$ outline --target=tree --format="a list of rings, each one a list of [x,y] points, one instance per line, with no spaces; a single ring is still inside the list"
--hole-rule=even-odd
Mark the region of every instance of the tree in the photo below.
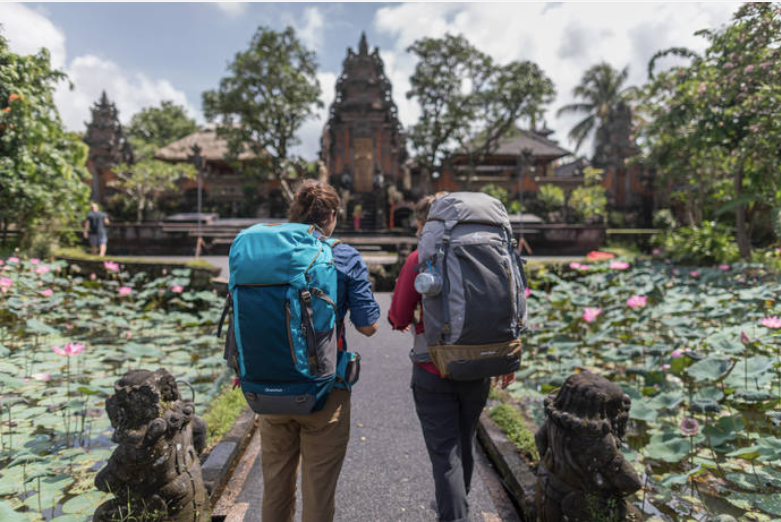
[[[259,27],[246,51],[237,53],[228,67],[229,75],[221,79],[219,89],[203,92],[204,113],[209,120],[219,119],[218,135],[227,141],[230,159],[235,161],[241,153],[248,151],[254,155],[254,168],[268,168],[269,162],[273,176],[281,178],[287,162],[290,148],[299,143],[296,133],[306,119],[312,116],[316,108],[324,106],[320,100],[321,89],[316,74],[317,68],[315,53],[308,50],[298,39],[292,27],[287,27],[283,33],[264,27]]]
[[[535,63],[527,61],[514,61],[504,65],[496,64],[493,59],[475,47],[462,36],[447,35],[442,38],[422,38],[407,49],[419,59],[411,79],[411,89],[406,94],[408,98],[416,98],[421,110],[421,117],[410,130],[409,136],[418,162],[427,174],[441,168],[443,162],[459,147],[473,165],[483,156],[495,150],[502,138],[515,127],[518,120],[523,117],[533,118],[541,113],[543,104],[550,102],[554,93],[553,84]]]
[[[182,179],[193,179],[197,174],[193,165],[185,164],[172,164],[154,159],[151,155],[147,155],[132,165],[124,164],[119,164],[113,172],[118,179],[110,182],[111,186],[119,190],[123,197],[133,203],[136,209],[136,218],[138,223],[143,222],[145,210],[150,210],[156,206],[159,199],[164,193],[178,190],[178,182]]]
[[[755,219],[759,211],[781,207],[781,104],[781,5],[766,3],[750,3],[738,8],[730,24],[718,30],[705,30],[697,32],[710,42],[703,54],[676,47],[656,54],[649,64],[650,82],[646,90],[644,107],[648,122],[642,129],[649,163],[666,176],[666,181],[680,186],[696,186],[702,202],[714,196],[722,205],[711,213],[717,215],[734,210],[737,242],[742,258],[751,256],[751,236]],[[653,76],[656,59],[672,54],[689,58],[689,65],[675,67]]]
[[[595,130],[599,133],[613,112],[617,110],[619,104],[627,102],[630,95],[634,92],[634,88],[622,88],[628,76],[628,67],[618,71],[605,61],[589,68],[584,74],[580,82],[573,90],[573,95],[583,101],[561,107],[556,114],[560,116],[567,113],[578,114],[585,114],[585,118],[576,124],[569,133],[569,137],[576,142],[576,151],[580,148],[582,144]]]
[[[69,224],[80,223],[89,198],[89,174],[86,168],[87,148],[74,133],[65,132],[52,98],[57,83],[67,78],[63,72],[51,68],[49,51],[45,49],[34,55],[22,56],[11,52],[5,39],[0,34],[0,220],[2,227],[2,244],[6,245],[8,228],[13,224],[20,233],[20,244],[28,249],[35,243],[56,240]]]
[[[127,129],[127,134],[135,146],[153,146],[158,149],[198,131],[198,126],[195,121],[187,115],[184,107],[175,104],[171,101],[163,101],[160,107],[146,107],[132,117]]]

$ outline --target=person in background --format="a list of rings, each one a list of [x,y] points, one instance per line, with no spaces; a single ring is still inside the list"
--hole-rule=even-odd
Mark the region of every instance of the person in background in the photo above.
[[[91,253],[94,255],[98,254],[98,247],[100,257],[105,256],[107,245],[107,234],[105,226],[109,224],[109,220],[106,214],[99,210],[98,204],[94,202],[91,205],[91,211],[88,213],[84,222],[84,230],[83,235],[84,239],[88,239],[91,247]]]
[[[300,459],[302,470],[303,522],[329,522],[334,519],[336,489],[350,434],[350,391],[336,387],[332,392],[322,410],[308,415],[261,415],[261,461],[264,486],[262,501],[262,521],[267,522],[292,522],[295,512],[297,475]],[[373,295],[367,267],[357,250],[347,244],[339,243],[333,246],[334,264],[337,270],[337,297],[336,301],[338,350],[346,350],[345,319],[349,310],[351,321],[358,332],[368,337],[376,332],[380,309]],[[327,183],[310,179],[303,182],[298,188],[288,216],[290,222],[316,225],[316,235],[327,237],[331,235],[336,225],[340,202],[337,192]]]
[[[416,410],[432,465],[439,522],[468,521],[468,495],[474,468],[474,447],[478,420],[487,400],[490,387],[501,381],[503,389],[515,380],[515,374],[504,375],[493,380],[487,378],[471,381],[456,381],[443,378],[432,362],[413,362],[411,385]],[[394,291],[388,317],[393,329],[407,332],[412,330],[415,343],[425,343],[421,296],[414,288],[416,268],[419,264],[418,254],[416,249],[408,257],[400,272]],[[427,196],[418,202],[415,209],[417,231],[416,236],[420,237],[432,204],[436,198],[447,193],[439,193],[435,196]]]

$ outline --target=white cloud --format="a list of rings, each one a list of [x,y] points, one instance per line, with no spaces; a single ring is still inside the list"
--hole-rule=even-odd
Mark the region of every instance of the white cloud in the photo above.
[[[238,17],[246,12],[248,5],[247,3],[239,2],[213,2],[214,5],[221,11],[228,16],[232,18]]]
[[[318,7],[309,7],[304,10],[303,16],[304,20],[303,26],[298,29],[298,34],[305,45],[310,49],[315,50],[322,47],[324,36],[324,19],[323,15]]]
[[[316,159],[321,146],[320,141],[326,123],[327,123],[330,106],[334,99],[337,74],[330,72],[318,72],[317,75],[322,91],[320,99],[323,103],[323,108],[319,109],[314,117],[307,120],[297,132],[297,137],[301,140],[301,144],[295,147],[291,150],[291,154],[301,156],[309,160]]]
[[[83,130],[85,124],[91,117],[90,108],[100,97],[105,89],[109,99],[115,103],[119,111],[119,118],[122,123],[127,123],[133,115],[142,108],[158,104],[164,100],[170,100],[179,105],[185,106],[191,118],[199,115],[189,103],[184,93],[173,86],[167,79],[152,79],[140,72],[128,72],[115,63],[92,55],[79,56],[72,61],[68,69],[69,78],[76,88],[72,91],[64,87],[57,90],[55,97],[63,121],[69,129]]]
[[[3,35],[9,40],[11,50],[20,54],[36,53],[42,46],[48,48],[52,55],[52,64],[66,72],[75,89],[70,90],[67,82],[61,82],[55,92],[54,99],[66,128],[70,130],[83,131],[86,123],[91,119],[90,106],[97,101],[105,89],[110,100],[116,103],[121,123],[127,123],[134,113],[144,107],[158,104],[164,100],[171,100],[180,105],[185,106],[191,116],[201,120],[200,114],[188,101],[184,92],[175,88],[168,80],[150,78],[141,72],[128,71],[113,61],[91,55],[78,56],[68,63],[66,59],[65,35],[43,15],[22,4],[0,4],[0,17]]]
[[[416,103],[407,101],[404,96],[415,64],[405,49],[421,36],[439,37],[447,33],[465,35],[474,45],[502,63],[514,60],[530,60],[536,62],[554,82],[558,94],[546,114],[548,126],[557,132],[552,136],[566,146],[574,148],[566,136],[578,117],[555,117],[556,109],[573,101],[571,91],[588,67],[604,60],[619,69],[629,64],[630,70],[627,85],[640,85],[646,81],[648,61],[656,51],[673,46],[685,46],[699,51],[705,48],[705,40],[692,34],[699,29],[716,27],[728,21],[739,4],[712,3],[706,4],[676,3],[565,3],[552,8],[545,4],[520,3],[446,4],[402,4],[380,8],[375,15],[374,24],[376,30],[394,39],[393,47],[383,52],[387,73],[394,83],[394,98],[399,106],[400,119],[406,127],[413,123],[418,113]],[[580,153],[589,153],[590,144],[585,144]]]
[[[66,59],[65,44],[65,36],[54,24],[43,15],[24,5],[13,3],[0,3],[0,32],[9,42],[11,49],[18,54],[34,54],[44,47],[50,51],[52,66],[59,69],[64,67]]]

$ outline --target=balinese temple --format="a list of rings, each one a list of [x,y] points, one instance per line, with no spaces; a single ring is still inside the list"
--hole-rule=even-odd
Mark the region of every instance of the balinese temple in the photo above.
[[[105,205],[107,199],[107,183],[113,179],[112,168],[121,163],[133,164],[135,160],[132,148],[126,137],[118,118],[118,111],[114,103],[110,102],[104,90],[99,101],[95,103],[91,109],[93,119],[87,124],[87,129],[84,141],[89,147],[87,166],[92,176],[92,200]]]
[[[321,156],[332,184],[340,190],[347,214],[341,224],[342,230],[376,231],[392,226],[393,203],[408,174],[404,166],[407,156],[404,144],[405,138],[397,113],[397,108],[393,100],[391,83],[384,73],[384,65],[377,48],[369,52],[366,36],[362,33],[357,53],[348,48],[342,74],[337,80],[335,99],[330,108],[329,119],[323,131]]]

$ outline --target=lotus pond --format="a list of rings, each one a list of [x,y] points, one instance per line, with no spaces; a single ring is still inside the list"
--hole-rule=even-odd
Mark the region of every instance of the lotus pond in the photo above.
[[[154,280],[141,272],[132,277],[118,265],[107,261],[99,274],[82,274],[63,261],[48,263],[35,259],[22,260],[11,258],[0,262],[0,521],[11,522],[43,519],[70,522],[87,520],[107,495],[94,489],[93,478],[112,451],[111,428],[103,406],[106,397],[113,392],[113,383],[129,369],[164,367],[181,381],[180,392],[194,395],[198,415],[228,379],[219,342],[214,336],[214,328],[220,312],[222,299],[211,291],[196,291],[190,288],[190,269],[178,269]]]
[[[510,392],[526,406],[538,424],[542,422],[541,397],[562,384],[568,374],[586,368],[619,384],[632,399],[628,443],[623,451],[646,485],[633,499],[649,515],[664,520],[708,520],[718,515],[730,515],[740,520],[781,520],[781,361],[780,281],[755,264],[701,268],[674,266],[662,260],[626,261],[615,259],[587,264],[575,263],[558,271],[543,270],[532,277],[529,304],[530,330],[526,338],[523,368]]]

